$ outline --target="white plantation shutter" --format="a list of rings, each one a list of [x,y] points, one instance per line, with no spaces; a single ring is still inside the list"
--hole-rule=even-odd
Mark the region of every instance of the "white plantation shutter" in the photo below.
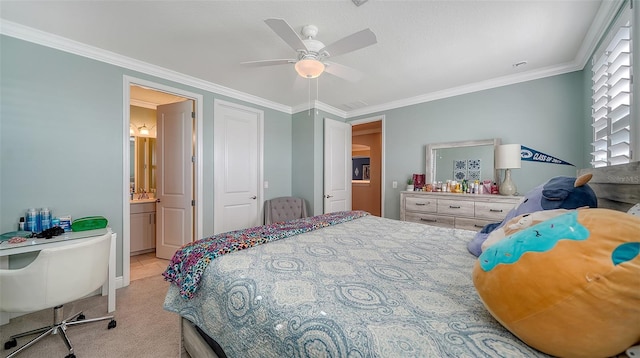
[[[604,40],[601,46],[595,53],[592,60],[592,116],[593,138],[592,167],[598,167],[628,163],[631,157],[631,119],[632,57],[631,20],[628,6],[621,14],[609,31],[609,35]]]

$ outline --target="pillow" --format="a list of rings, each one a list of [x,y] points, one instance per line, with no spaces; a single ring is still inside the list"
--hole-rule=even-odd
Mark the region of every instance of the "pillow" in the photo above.
[[[586,174],[577,178],[560,176],[552,178],[545,183],[533,189],[526,194],[518,205],[507,214],[504,220],[500,223],[492,223],[487,225],[479,232],[475,236],[468,244],[468,250],[477,257],[482,253],[482,245],[492,231],[501,227],[508,221],[517,216],[543,210],[566,209],[575,209],[583,207],[597,207],[597,199],[595,194],[587,183],[592,178],[592,174]]]
[[[478,259],[473,270],[473,281],[479,295],[486,308],[499,322],[527,344],[550,355],[562,357],[607,357],[616,355],[640,341],[640,217],[607,209],[583,209],[569,211],[516,232],[487,248]]]

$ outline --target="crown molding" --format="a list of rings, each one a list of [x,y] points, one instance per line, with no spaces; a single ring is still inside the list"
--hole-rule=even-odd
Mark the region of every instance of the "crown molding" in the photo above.
[[[346,119],[381,112],[387,110],[408,106],[469,93],[534,80],[581,70],[583,69],[620,9],[628,0],[601,1],[602,2],[577,54],[572,62],[560,65],[497,78],[439,91],[400,100],[390,102],[376,106],[365,107],[347,112]]]
[[[59,36],[48,33],[5,20],[0,21],[0,33],[9,36],[103,62],[133,70],[236,99],[289,114],[293,114],[314,108],[337,116],[346,119],[456,96],[567,73],[582,70],[604,34],[620,9],[628,0],[616,0],[612,1],[603,1],[586,36],[574,60],[560,65],[496,78],[399,100],[389,102],[379,105],[365,107],[346,112],[319,101],[315,101],[291,107],[193,77],[91,46]]]
[[[620,10],[626,2],[625,0],[618,0],[616,1],[602,1],[599,9],[595,16],[591,26],[588,31],[575,59],[575,60],[583,69],[596,49],[602,38]]]
[[[134,59],[109,51],[91,46],[63,37],[5,20],[1,20],[0,25],[0,34],[12,37],[29,42],[102,62],[136,71],[204,90],[275,110],[289,114],[293,113],[291,107],[284,105],[213,83],[158,66]]]
[[[572,62],[567,64],[525,72],[515,75],[505,76],[469,84],[413,97],[390,102],[381,105],[366,107],[348,112],[346,119],[384,111],[423,103],[475,92],[529,81],[576,71],[583,68]]]
[[[294,107],[292,107],[292,113],[297,113],[311,109],[315,109],[320,110],[339,117],[345,119],[347,118],[347,112],[341,110],[336,108],[315,99],[313,102],[301,104]]]
[[[130,105],[134,106],[141,107],[149,109],[157,110],[157,106],[155,103],[151,103],[149,102],[136,99],[130,99]]]

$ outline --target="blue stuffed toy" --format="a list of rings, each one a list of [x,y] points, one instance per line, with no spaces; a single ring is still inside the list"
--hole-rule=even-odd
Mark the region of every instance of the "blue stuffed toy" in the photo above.
[[[525,195],[522,201],[506,215],[505,219],[500,223],[492,223],[485,226],[481,231],[477,233],[472,241],[468,245],[468,250],[477,257],[482,253],[481,247],[491,232],[501,227],[510,220],[517,216],[543,210],[562,209],[575,209],[583,207],[597,208],[597,199],[595,193],[587,183],[592,178],[592,174],[586,174],[577,178],[560,176],[551,179],[545,183],[533,189]]]

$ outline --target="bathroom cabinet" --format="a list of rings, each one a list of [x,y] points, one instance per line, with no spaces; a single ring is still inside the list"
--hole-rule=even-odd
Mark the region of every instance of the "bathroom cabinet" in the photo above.
[[[155,249],[156,229],[156,213],[155,202],[144,202],[138,203],[132,202],[130,208],[130,255],[135,255],[153,251]]]

